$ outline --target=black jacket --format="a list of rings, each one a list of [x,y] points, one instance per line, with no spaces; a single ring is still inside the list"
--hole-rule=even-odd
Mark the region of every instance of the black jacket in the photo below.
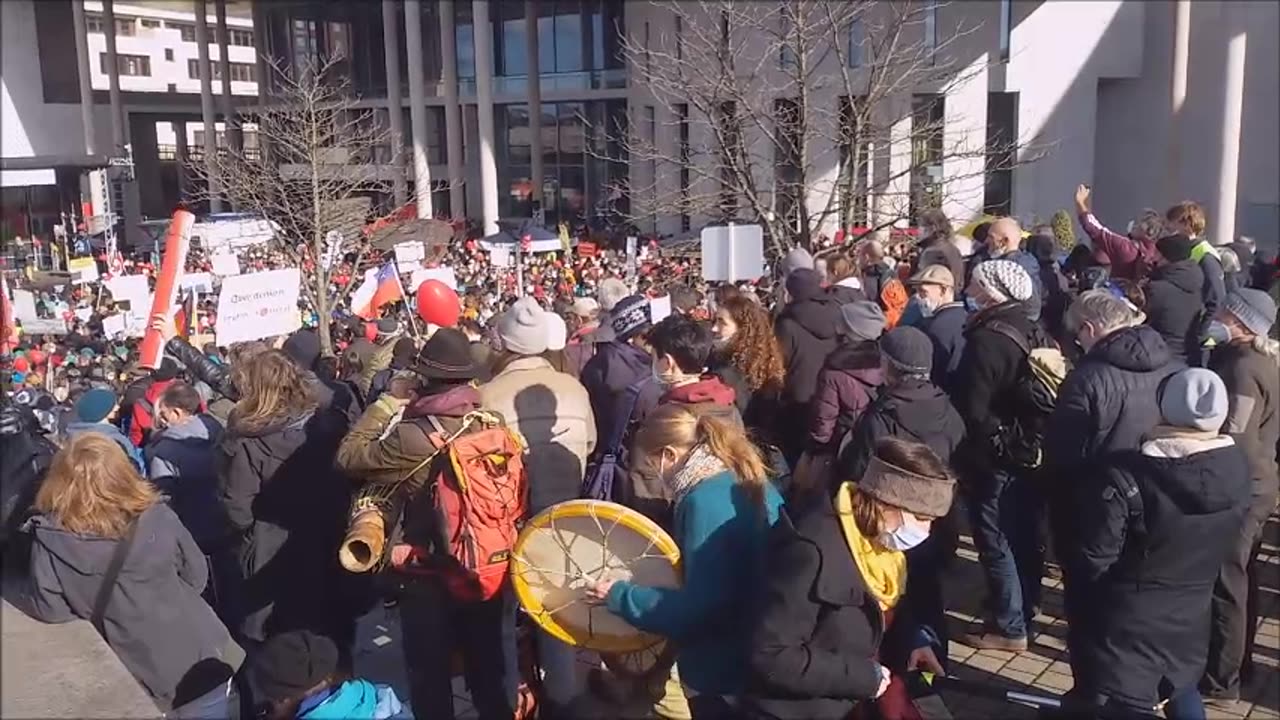
[[[345,609],[335,593],[345,582],[337,558],[337,549],[345,533],[353,485],[335,467],[335,454],[346,427],[343,417],[324,408],[309,416],[271,420],[264,427],[244,428],[233,417],[223,439],[219,461],[219,495],[236,540],[244,585],[245,616],[241,631],[255,641],[283,630],[305,628],[325,635],[336,628],[335,619]]]
[[[1086,464],[1111,452],[1136,449],[1143,438],[1161,419],[1157,398],[1158,387],[1166,377],[1184,367],[1181,358],[1173,359],[1168,347],[1152,327],[1138,326],[1115,331],[1097,342],[1069,374],[1060,388],[1054,413],[1050,416],[1044,442],[1044,467],[1056,476],[1059,483],[1067,484],[1089,469]]]
[[[185,367],[192,378],[207,384],[217,393],[234,401],[238,399],[239,395],[230,379],[230,368],[226,365],[213,362],[202,352],[180,337],[174,337],[167,341],[164,352],[176,359]]]
[[[1146,289],[1146,305],[1147,323],[1157,330],[1175,356],[1197,360],[1199,356],[1199,339],[1201,319],[1206,307],[1201,294],[1205,275],[1194,261],[1186,260],[1161,266],[1152,273],[1150,282]]]
[[[966,424],[966,434],[973,451],[971,459],[989,462],[995,458],[991,441],[1000,428],[1012,422],[1016,411],[1014,394],[1017,388],[1025,355],[1013,339],[994,329],[997,323],[1010,327],[1035,346],[1037,335],[1022,303],[1011,301],[984,309],[970,316],[965,329],[965,346],[952,382],[952,401]]]
[[[786,382],[783,395],[784,402],[792,406],[807,406],[816,389],[818,376],[828,355],[838,346],[837,332],[841,324],[840,303],[836,295],[823,291],[809,298],[796,299],[785,306],[775,323],[775,331],[780,343],[786,371]]]
[[[875,657],[906,656],[902,649],[883,647],[885,618],[855,564],[831,502],[823,496],[804,508],[787,507],[772,532],[766,558],[766,579],[752,633],[748,681],[742,700],[745,717],[807,720],[844,719],[858,702],[874,697],[880,678]],[[906,597],[895,608],[894,625],[915,629]],[[897,664],[885,658],[882,663],[892,668]]]
[[[1195,686],[1206,663],[1212,591],[1220,568],[1230,552],[1249,503],[1250,490],[1244,454],[1227,439],[1164,438],[1147,443],[1142,450],[1113,454],[1104,463],[1103,473],[1082,479],[1074,513],[1081,537],[1078,547],[1059,550],[1081,554],[1074,564],[1084,572],[1074,582],[1087,582],[1088,602],[1079,604],[1094,616],[1082,624],[1088,631],[1074,650],[1073,665],[1090,668],[1099,686],[1090,691],[1149,708],[1175,690]],[[1129,491],[1136,488],[1137,498],[1126,502]]]
[[[964,330],[969,314],[963,302],[954,302],[939,308],[931,317],[923,319],[920,328],[930,337],[934,348],[932,372],[933,383],[945,389],[950,389],[952,379],[962,357],[965,343]]]
[[[1256,497],[1275,497],[1280,490],[1280,474],[1277,467],[1277,452],[1280,447],[1280,368],[1276,358],[1259,351],[1248,342],[1232,342],[1215,348],[1208,366],[1222,378],[1229,394],[1229,416],[1221,431],[1230,434],[1246,454]]]
[[[709,366],[709,374],[716,376],[735,391],[735,404],[742,418],[743,424],[760,447],[779,444],[779,405],[781,388],[771,386],[763,387],[752,391],[746,378],[722,352],[713,353]]]
[[[945,462],[949,462],[964,437],[965,427],[962,419],[945,393],[931,383],[914,379],[906,379],[893,386],[881,386],[873,402],[863,413],[854,427],[848,444],[840,454],[838,478],[855,480],[863,475],[873,454],[876,442],[888,436],[926,444]]]

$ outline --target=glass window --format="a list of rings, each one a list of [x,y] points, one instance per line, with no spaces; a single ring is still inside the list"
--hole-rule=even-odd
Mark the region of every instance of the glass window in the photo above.
[[[556,72],[555,57],[554,16],[549,13],[550,3],[539,3],[540,13],[538,20],[539,50],[539,70],[540,74]]]
[[[506,150],[509,157],[509,162],[516,164],[531,164],[530,150],[531,142],[528,111],[527,105],[513,105],[505,105]]]
[[[455,7],[455,26],[456,64],[460,78],[472,78],[476,77],[474,42],[471,8],[471,4],[467,2],[456,2]]]
[[[557,115],[556,104],[543,104],[540,123],[541,130],[544,166],[558,162],[558,155],[559,147],[557,127]]]
[[[925,49],[928,54],[928,59],[930,64],[934,63],[937,44],[937,4],[933,0],[929,0],[926,5],[924,10],[925,14],[924,19],[924,43]]]
[[[864,63],[863,54],[863,50],[865,39],[863,23],[861,19],[855,19],[850,24],[848,35],[848,45],[846,50],[848,67],[853,68],[861,67]]]
[[[328,57],[351,60],[350,25],[342,22],[327,22],[325,39]]]
[[[583,33],[581,11],[581,4],[575,0],[560,0],[556,5],[557,13],[554,21],[555,71],[560,73],[567,72],[577,72],[583,70]]]
[[[317,36],[317,29],[315,21],[305,19],[295,18],[292,22],[292,61],[295,68],[305,68],[310,67],[316,58]]]
[[[228,32],[228,44],[233,46],[254,47],[254,36],[252,30],[242,29],[230,29]]]
[[[143,28],[150,29],[156,29],[161,27],[162,25],[160,20],[149,19],[141,19],[141,24]]]
[[[497,74],[505,76],[527,75],[526,61],[527,49],[524,13],[523,15],[524,4],[517,2],[505,2],[498,5],[500,13],[501,33],[499,40],[499,52],[500,62],[498,63]]]
[[[588,10],[591,26],[592,50],[591,69],[603,69],[605,65],[605,27],[603,9],[600,0],[589,0]]]
[[[559,150],[559,163],[564,164],[571,164],[582,165],[585,159],[586,135],[584,123],[585,111],[582,103],[556,103],[558,126]]]
[[[104,28],[102,15],[85,13],[86,33],[102,33]]]
[[[1012,18],[1012,0],[1001,0],[999,10],[999,19],[1000,23],[999,28],[999,40],[1000,60],[1007,61],[1010,56],[1011,40]]]
[[[116,18],[115,23],[116,32],[117,36],[122,36],[129,37],[136,36],[137,32],[136,20],[133,18]]]
[[[173,49],[167,47],[164,51],[165,60],[170,62],[174,61],[174,56]]]
[[[779,35],[779,67],[784,70],[793,67],[797,64],[797,58],[793,36],[791,19],[785,8],[779,17],[780,26]]]
[[[181,40],[185,42],[195,42],[195,25],[192,23],[187,23],[175,21],[166,21],[166,27],[170,29],[179,29]]]
[[[138,55],[116,54],[118,72],[120,76],[143,77],[149,77],[151,73],[150,60],[149,56]],[[100,69],[103,74],[109,74],[109,65],[107,53],[100,53]]]

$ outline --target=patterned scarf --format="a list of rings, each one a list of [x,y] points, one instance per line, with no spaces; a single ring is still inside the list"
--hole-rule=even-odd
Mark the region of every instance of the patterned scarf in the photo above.
[[[669,484],[672,495],[673,506],[679,504],[684,497],[689,492],[700,482],[708,477],[718,474],[727,470],[727,466],[703,444],[699,444],[692,449],[675,473]]]

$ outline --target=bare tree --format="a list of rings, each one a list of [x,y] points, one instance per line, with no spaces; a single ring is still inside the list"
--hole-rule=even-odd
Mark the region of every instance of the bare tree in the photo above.
[[[245,153],[221,150],[212,163],[218,177],[222,179],[221,195],[240,211],[256,214],[274,223],[277,233],[276,246],[303,275],[302,295],[312,303],[317,315],[323,352],[331,353],[330,311],[348,288],[331,286],[331,266],[324,261],[355,247],[371,207],[371,198],[392,188],[395,168],[389,168],[382,157],[392,137],[373,110],[360,107],[342,70],[346,61],[336,56],[289,68],[268,62],[275,85],[269,104],[256,108],[246,121],[256,123],[261,153]],[[198,180],[208,177],[208,166],[199,158],[186,169]]]
[[[932,0],[776,0],[767,3],[732,0],[650,0],[663,29],[656,33],[630,31],[621,48],[636,80],[673,129],[659,137],[650,118],[633,118],[627,131],[616,138],[633,170],[629,185],[631,222],[642,226],[646,220],[676,214],[762,224],[774,250],[807,245],[823,228],[861,226],[875,232],[910,220],[923,209],[949,203],[981,209],[984,174],[1028,155],[1013,147],[990,147],[984,128],[957,134],[954,109],[948,124],[942,98],[967,84],[986,98],[986,54],[964,59],[959,53],[979,25],[951,24],[945,33],[936,18],[946,4]]]

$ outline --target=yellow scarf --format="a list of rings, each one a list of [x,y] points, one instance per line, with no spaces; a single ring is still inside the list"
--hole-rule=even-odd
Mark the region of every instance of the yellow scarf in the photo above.
[[[853,497],[857,486],[851,482],[844,482],[837,493],[835,507],[839,521],[855,562],[869,591],[878,602],[882,610],[888,610],[894,607],[904,591],[906,582],[906,559],[902,552],[881,548],[863,535],[855,523],[853,512]]]

